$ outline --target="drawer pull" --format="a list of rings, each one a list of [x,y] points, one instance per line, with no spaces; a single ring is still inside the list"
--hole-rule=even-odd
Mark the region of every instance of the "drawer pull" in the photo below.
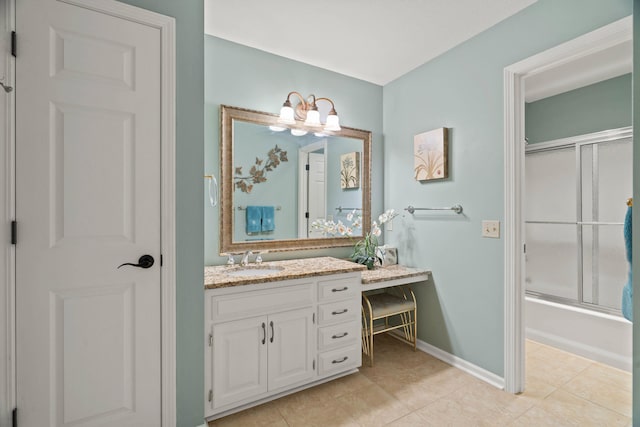
[[[345,332],[339,335],[334,335],[333,334],[332,339],[337,339],[342,338],[348,335],[348,332]]]
[[[333,310],[332,315],[336,315],[343,314],[349,311],[348,310],[348,309],[345,308],[345,309],[338,311],[334,311]]]
[[[345,291],[349,289],[347,286],[343,286],[345,287],[339,289],[335,288],[332,289],[332,292],[338,292]]]
[[[348,359],[348,356],[345,356],[341,359],[337,360],[333,360],[332,363],[332,364],[336,364],[344,362]]]

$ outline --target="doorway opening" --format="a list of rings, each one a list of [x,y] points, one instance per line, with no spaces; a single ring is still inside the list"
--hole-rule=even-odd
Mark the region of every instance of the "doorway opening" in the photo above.
[[[525,176],[525,90],[528,85],[532,85],[541,77],[551,77],[566,73],[577,66],[578,70],[567,84],[574,84],[568,90],[604,79],[591,73],[578,72],[586,67],[580,65],[595,55],[616,47],[623,48],[630,45],[632,38],[632,18],[627,17],[505,68],[504,73],[504,142],[504,156],[505,162],[504,177],[505,210],[504,221],[505,255],[504,262],[505,304],[504,334],[505,338],[504,368],[505,390],[512,393],[524,392],[525,382],[525,332],[524,313],[525,291]]]

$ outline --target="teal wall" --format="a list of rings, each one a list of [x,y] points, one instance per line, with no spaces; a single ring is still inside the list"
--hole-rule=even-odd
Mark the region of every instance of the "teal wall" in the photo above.
[[[637,319],[640,319],[640,283],[640,274],[635,273],[633,279],[633,287],[635,291],[633,297],[633,318],[636,319],[633,326],[633,389],[632,393],[633,403],[633,426],[640,425],[640,327]],[[633,70],[640,70],[640,0],[633,0]],[[632,223],[640,224],[640,211],[637,207],[638,200],[640,200],[640,150],[634,149],[633,156],[633,194],[636,205],[632,213]],[[632,83],[633,97],[633,129],[640,129],[640,77],[639,73],[633,73]],[[632,243],[633,251],[632,265],[640,265],[640,243],[640,227],[633,228]],[[634,139],[634,148],[638,147]]]
[[[540,0],[533,5],[383,87],[385,204],[398,210],[410,204],[419,207],[450,206],[459,202],[464,208],[464,214],[442,213],[405,214],[394,221],[394,230],[387,233],[387,241],[398,245],[400,258],[403,263],[433,270],[433,280],[426,286],[417,287],[419,302],[419,338],[502,377],[504,364],[504,289],[503,268],[504,242],[500,239],[481,239],[481,220],[487,219],[503,220],[504,207],[503,178],[503,69],[511,64],[631,14],[632,0]],[[413,135],[440,127],[451,128],[449,151],[450,178],[438,182],[420,183],[413,180]]]
[[[274,113],[278,112],[288,93],[295,90],[306,96],[311,94],[332,99],[340,116],[341,125],[372,131],[372,211],[376,216],[383,211],[383,197],[382,90],[380,86],[261,51],[214,37],[205,35],[205,120],[204,153],[205,173],[220,176],[219,163],[219,108],[221,104]],[[204,210],[205,265],[214,265],[226,263],[226,257],[219,257],[219,207],[212,207],[206,202]],[[350,247],[340,249],[270,253],[262,258],[269,260],[327,255],[346,257],[350,255]],[[203,192],[202,200],[209,197]]]
[[[177,345],[177,427],[191,427],[203,424],[204,405],[203,394],[204,335],[203,246],[203,201],[202,197],[203,177],[203,97],[204,91],[203,36],[203,0],[190,0],[184,3],[171,0],[123,0],[123,2],[176,18],[177,73],[176,104],[176,186],[177,300],[176,313],[177,331],[176,335]]]
[[[526,104],[525,108],[526,136],[530,144],[612,129],[631,126],[632,122],[631,103],[631,74],[626,74],[618,77]]]

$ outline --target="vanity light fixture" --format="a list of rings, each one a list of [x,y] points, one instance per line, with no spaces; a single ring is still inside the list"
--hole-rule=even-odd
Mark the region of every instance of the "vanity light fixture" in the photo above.
[[[335,109],[334,103],[331,99],[323,97],[319,98],[312,94],[305,100],[300,93],[293,91],[288,94],[281,109],[278,121],[284,124],[292,125],[296,123],[296,117],[300,120],[304,120],[304,125],[309,127],[318,128],[323,126],[320,120],[320,116],[317,105],[318,101],[326,101],[331,104],[331,108],[327,116],[327,119],[324,125],[324,131],[340,131],[339,118]],[[300,101],[296,106],[294,111],[290,99],[291,95],[296,95]],[[292,135],[294,133],[292,128]]]

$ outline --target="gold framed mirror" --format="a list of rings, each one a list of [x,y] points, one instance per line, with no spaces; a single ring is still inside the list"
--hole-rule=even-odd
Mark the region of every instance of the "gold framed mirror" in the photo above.
[[[275,114],[222,105],[220,114],[221,120],[220,160],[221,164],[220,235],[220,254],[248,251],[282,251],[350,246],[369,231],[371,222],[370,204],[371,132],[345,127],[339,131],[318,133],[298,121],[293,125],[282,125]],[[326,235],[310,226],[315,219],[347,223],[347,217],[360,216],[362,225],[351,237]]]

